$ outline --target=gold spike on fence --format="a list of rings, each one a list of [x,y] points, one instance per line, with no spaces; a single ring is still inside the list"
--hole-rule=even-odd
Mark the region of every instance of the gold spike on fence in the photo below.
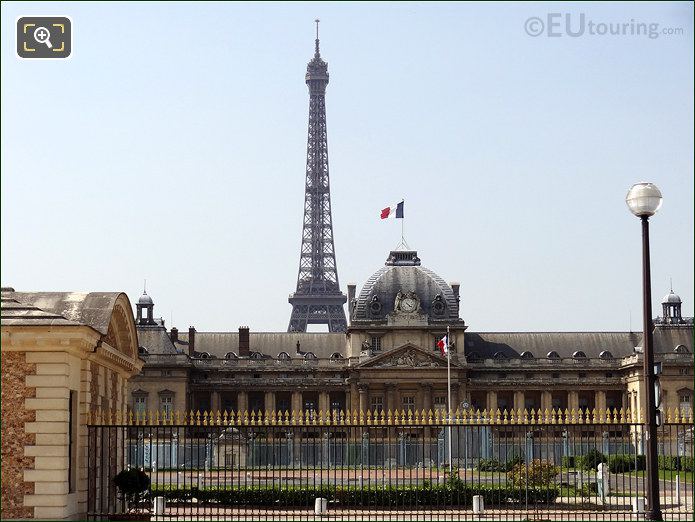
[[[603,410],[575,409],[517,409],[469,409],[452,411],[450,415],[443,409],[360,411],[356,410],[296,411],[192,411],[145,411],[91,410],[85,413],[88,425],[168,426],[380,426],[440,426],[449,424],[464,425],[512,425],[639,424],[644,417],[639,411],[621,407]],[[693,424],[693,412],[682,412],[679,408],[664,409],[664,420],[666,424]]]

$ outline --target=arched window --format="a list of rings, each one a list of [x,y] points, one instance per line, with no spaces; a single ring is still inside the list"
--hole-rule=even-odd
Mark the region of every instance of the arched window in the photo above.
[[[582,358],[586,358],[586,354],[582,351],[575,351],[573,354],[573,358],[578,359]]]
[[[313,360],[317,359],[316,355],[312,352],[307,352],[304,356],[305,359],[308,360]]]
[[[521,355],[520,357],[523,359],[534,359],[534,355],[529,351],[524,351]]]
[[[343,356],[338,352],[334,352],[330,357],[330,358],[335,360],[338,359],[343,359]]]
[[[225,355],[225,359],[237,359],[238,357],[238,355],[236,353],[232,352],[227,352]]]
[[[259,352],[255,351],[250,354],[250,358],[253,359],[262,359],[264,355]]]
[[[685,354],[689,353],[687,347],[684,345],[678,345],[674,350],[675,353],[684,354]]]
[[[602,359],[613,359],[613,355],[610,351],[604,350],[600,352],[599,357]]]
[[[287,360],[291,359],[290,355],[286,352],[282,351],[284,352],[279,353],[277,357],[280,360]]]
[[[553,351],[548,352],[547,357],[549,359],[560,359],[558,352],[553,350]]]
[[[211,354],[208,352],[201,352],[199,356],[200,358],[204,359],[208,359],[212,358]]]

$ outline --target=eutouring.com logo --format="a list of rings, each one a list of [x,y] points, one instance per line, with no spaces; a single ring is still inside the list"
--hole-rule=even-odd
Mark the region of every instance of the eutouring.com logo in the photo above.
[[[529,36],[536,37],[544,35],[548,37],[560,37],[609,36],[646,37],[655,40],[661,36],[675,36],[684,35],[683,27],[661,27],[659,23],[651,22],[652,23],[642,22],[632,19],[622,22],[596,22],[587,18],[584,13],[577,14],[567,13],[549,13],[543,16],[534,16],[527,19],[524,24],[525,31]]]

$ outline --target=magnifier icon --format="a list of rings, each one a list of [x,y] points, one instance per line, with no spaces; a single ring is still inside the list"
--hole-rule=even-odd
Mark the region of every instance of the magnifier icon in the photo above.
[[[34,30],[34,37],[37,42],[45,44],[50,50],[53,47],[50,41],[50,34],[49,30],[44,27],[39,27]]]

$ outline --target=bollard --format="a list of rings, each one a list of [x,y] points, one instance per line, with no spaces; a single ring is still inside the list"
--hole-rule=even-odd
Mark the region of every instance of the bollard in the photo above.
[[[154,497],[154,509],[155,515],[163,515],[166,506],[166,502],[165,497],[158,496],[160,497]]]
[[[638,514],[642,514],[645,512],[645,508],[646,500],[644,497],[636,497],[632,499],[633,508],[633,512]]]
[[[484,512],[484,503],[483,496],[481,495],[474,495],[473,498],[473,513],[476,514],[483,514]]]
[[[326,498],[323,498],[319,497],[315,499],[315,508],[314,510],[316,515],[323,515],[327,513],[327,507],[328,502]]]
[[[676,503],[679,507],[681,503],[680,478],[680,475],[676,475]]]

